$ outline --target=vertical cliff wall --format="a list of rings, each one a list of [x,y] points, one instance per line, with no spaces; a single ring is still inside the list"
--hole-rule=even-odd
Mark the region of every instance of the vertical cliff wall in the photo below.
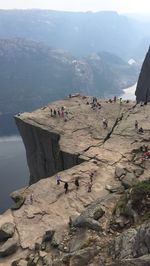
[[[138,104],[141,101],[146,103],[150,101],[150,47],[144,61],[142,66],[138,81],[136,91],[135,93]]]
[[[70,168],[75,165],[79,164],[84,161],[78,157],[78,154],[71,154],[64,152],[60,150],[59,141],[60,137],[59,134],[53,133],[28,123],[26,123],[18,117],[16,115],[15,119],[16,123],[25,146],[26,151],[27,161],[30,173],[30,184],[34,183],[43,178],[51,176],[55,174],[60,171]]]

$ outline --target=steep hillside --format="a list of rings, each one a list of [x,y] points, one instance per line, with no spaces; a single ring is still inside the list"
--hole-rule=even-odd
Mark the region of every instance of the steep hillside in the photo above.
[[[8,38],[20,37],[45,42],[49,45],[55,48],[64,49],[76,56],[81,56],[96,52],[103,50],[116,54],[127,60],[134,56],[138,59],[144,56],[146,51],[141,44],[144,37],[148,38],[150,40],[149,30],[146,31],[147,25],[122,15],[120,15],[115,12],[100,12],[94,13],[90,12],[84,13],[79,13],[42,10],[6,10],[8,11],[0,10],[0,38]]]
[[[80,58],[76,58],[67,53],[62,50],[55,50],[50,48],[42,43],[40,43],[23,39],[0,39],[0,110],[1,114],[6,115],[10,120],[10,115],[27,110],[28,111],[43,105],[50,101],[63,98],[70,93],[81,92],[87,94],[104,96],[116,94],[119,95],[122,89],[136,82],[137,75],[137,68],[129,65],[116,56],[108,53],[104,53],[94,54],[88,57]],[[3,118],[1,115],[1,122],[3,122]]]

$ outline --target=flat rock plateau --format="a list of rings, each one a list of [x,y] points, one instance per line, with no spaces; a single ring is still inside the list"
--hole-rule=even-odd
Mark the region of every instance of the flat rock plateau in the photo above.
[[[150,166],[150,160],[143,157],[145,147],[150,145],[150,105],[142,106],[138,105],[134,102],[108,102],[98,99],[92,109],[93,97],[78,96],[55,102],[33,112],[16,115],[15,119],[26,149],[27,159],[30,172],[30,186],[11,193],[16,204],[0,216],[0,266],[29,265],[50,265],[57,266],[61,265],[80,266],[88,265],[93,266],[102,265],[150,265],[150,232],[149,228],[150,222],[150,192],[149,188]],[[144,204],[142,210],[137,201],[135,209],[134,203],[139,184],[144,184],[144,191],[140,203]],[[139,133],[135,126],[135,120],[138,120],[138,127],[142,127],[145,132]],[[88,186],[92,175],[92,190],[88,193]],[[103,118],[108,120],[108,128],[103,127]],[[74,182],[79,177],[79,188],[77,191]],[[51,110],[60,111],[60,116],[51,114]],[[64,182],[68,182],[68,191],[65,195]],[[61,176],[61,182],[57,186],[56,175]]]

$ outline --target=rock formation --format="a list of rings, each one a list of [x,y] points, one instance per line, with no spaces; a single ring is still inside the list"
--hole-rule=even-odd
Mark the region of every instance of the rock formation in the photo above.
[[[118,266],[125,265],[149,265],[150,261],[149,231],[150,213],[150,186],[149,175],[150,159],[143,159],[143,150],[150,140],[149,134],[150,130],[149,120],[150,116],[150,106],[141,107],[133,102],[111,103],[100,100],[92,109],[92,98],[78,96],[54,103],[34,112],[21,114],[15,118],[27,151],[27,158],[31,176],[31,185],[12,194],[17,206],[0,216],[0,232],[7,232],[7,236],[0,244],[0,266],[30,265],[74,266],[81,265],[85,266],[110,265]],[[60,109],[64,106],[64,116],[51,115],[50,109]],[[139,134],[135,126],[136,119],[143,128],[145,133]],[[64,194],[64,181],[69,183],[69,192]],[[108,128],[103,127],[103,117],[108,119]],[[55,173],[61,176],[61,183],[57,185]],[[80,186],[77,190],[74,183],[76,177],[78,177]],[[92,180],[92,191],[88,193],[88,183]],[[8,231],[8,221],[10,226]]]
[[[150,101],[150,47],[147,53],[144,61],[142,67],[139,78],[137,85],[136,92],[136,98],[138,103],[141,102],[142,102],[146,103]]]

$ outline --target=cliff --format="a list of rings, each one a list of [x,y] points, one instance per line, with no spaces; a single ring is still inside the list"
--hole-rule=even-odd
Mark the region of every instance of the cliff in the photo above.
[[[149,144],[150,139],[149,135],[150,129],[149,121],[150,115],[150,106],[141,107],[133,102],[111,103],[99,100],[95,107],[91,108],[92,98],[79,96],[53,103],[31,113],[25,113],[15,117],[19,129],[26,147],[28,164],[31,176],[30,183],[37,182],[30,186],[15,192],[11,195],[15,202],[14,206],[0,217],[0,265],[19,265],[36,265],[40,266],[45,265],[59,266],[67,265],[72,266],[85,265],[112,265],[116,266],[123,265],[149,265],[150,261],[150,239],[149,228],[150,206],[149,202],[150,196],[150,186],[149,175],[150,159],[143,159],[143,147]],[[65,117],[51,116],[50,109],[60,108],[64,106]],[[135,119],[143,127],[144,133],[140,135],[135,126]],[[56,185],[56,178],[53,174],[58,173],[61,177],[60,185]],[[69,183],[69,192],[64,194],[64,181]],[[108,121],[108,127],[104,129],[102,121],[106,117]],[[92,175],[92,190],[88,193],[88,184]],[[78,176],[80,185],[77,191],[74,182]]]
[[[138,81],[136,91],[135,93],[138,104],[140,102],[142,102],[146,103],[150,101],[150,48],[149,48],[142,66]]]

